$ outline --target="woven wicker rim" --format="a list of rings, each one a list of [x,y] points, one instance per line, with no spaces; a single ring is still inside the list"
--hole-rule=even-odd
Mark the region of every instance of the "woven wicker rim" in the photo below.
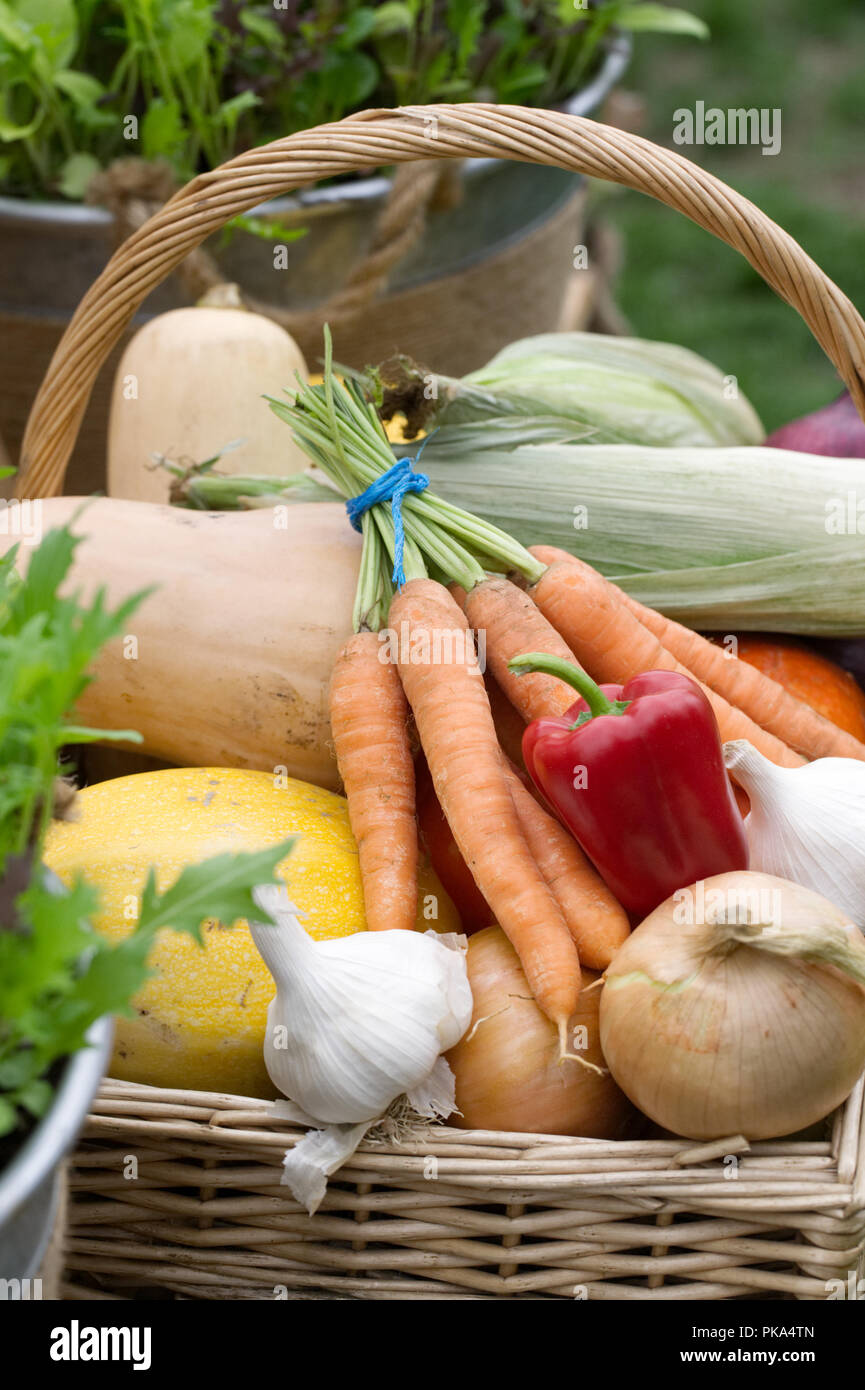
[[[293,1289],[291,1297],[328,1296],[386,1299],[493,1297],[577,1297],[598,1299],[668,1301],[789,1296],[814,1301],[838,1296],[831,1286],[865,1274],[865,1167],[861,1135],[863,1080],[834,1117],[832,1142],[783,1139],[749,1145],[739,1136],[699,1145],[672,1138],[620,1141],[432,1127],[413,1135],[365,1141],[333,1178],[319,1210],[311,1219],[280,1183],[282,1157],[303,1135],[283,1114],[284,1102],[153,1087],[106,1079],[94,1104],[72,1167],[73,1204],[67,1253],[70,1267],[107,1284],[114,1298],[128,1285],[168,1288],[186,1297],[217,1299],[273,1297],[277,1286]],[[132,1182],[127,1165],[133,1154],[140,1165]]]
[[[637,136],[581,117],[517,106],[469,103],[370,110],[257,148],[195,178],[122,245],[81,302],[59,344],[33,406],[24,439],[17,488],[18,496],[55,496],[62,488],[66,468],[98,371],[146,296],[197,246],[233,216],[273,198],[326,177],[406,161],[436,158],[495,157],[557,166],[642,191],[672,207],[740,252],[784,301],[799,312],[849,388],[860,414],[865,418],[865,324],[854,306],[784,230],[723,182],[680,155]]]

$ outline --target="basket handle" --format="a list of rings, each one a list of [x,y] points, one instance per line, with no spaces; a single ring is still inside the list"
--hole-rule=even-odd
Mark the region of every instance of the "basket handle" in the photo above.
[[[853,305],[788,234],[741,195],[684,157],[638,136],[587,119],[544,109],[470,103],[370,110],[256,148],[191,181],[119,248],[79,305],[56,350],[32,408],[24,438],[16,496],[52,496],[61,491],[66,468],[98,371],[146,296],[195,248],[236,214],[322,178],[407,161],[435,158],[495,157],[562,167],[642,191],[680,212],[740,252],[776,292],[799,312],[847,385],[861,416],[865,417],[865,324]]]

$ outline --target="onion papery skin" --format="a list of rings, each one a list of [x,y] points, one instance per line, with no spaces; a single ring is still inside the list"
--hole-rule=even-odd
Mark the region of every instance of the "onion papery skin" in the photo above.
[[[467,967],[474,1003],[472,1022],[464,1037],[447,1055],[456,1079],[456,1100],[459,1113],[448,1122],[461,1128],[616,1139],[632,1134],[641,1121],[608,1072],[602,1075],[569,1058],[560,1063],[557,1031],[531,997],[519,960],[503,931],[494,924],[469,937]],[[605,1067],[598,1039],[598,1013],[601,988],[587,989],[599,976],[584,970],[578,1008],[569,1025],[569,1039],[574,1039],[574,1027],[585,1026],[587,1047],[578,1054],[597,1067]]]
[[[633,931],[606,973],[600,1010],[600,1042],[616,1082],[644,1114],[667,1131],[689,1139],[707,1140],[742,1134],[751,1141],[792,1134],[824,1118],[845,1100],[865,1066],[865,988],[837,967],[769,953],[749,944],[734,944],[722,955],[708,955],[705,948],[711,928],[687,925],[675,919],[673,898],[661,905]],[[843,913],[819,895],[771,875],[720,875],[705,881],[705,892],[743,878],[781,893],[782,922],[794,925],[803,912],[819,913],[818,922],[842,929],[855,952],[865,954],[862,938]]]

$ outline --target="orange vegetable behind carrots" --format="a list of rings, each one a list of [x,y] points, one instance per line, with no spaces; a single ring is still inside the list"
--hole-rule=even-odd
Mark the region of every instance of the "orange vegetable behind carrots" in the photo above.
[[[791,657],[792,680],[779,679],[778,672],[784,668],[777,652],[767,651],[764,644],[750,642],[747,634],[739,640],[737,660],[731,659],[733,648],[723,650],[694,631],[665,617],[618,590],[625,604],[635,615],[694,676],[751,718],[765,730],[781,739],[806,758],[844,756],[865,761],[865,744],[836,720],[826,717],[814,701],[800,695],[799,689],[816,688],[819,694],[822,684],[820,677],[798,674]],[[749,648],[757,658],[750,661],[745,653]]]
[[[806,644],[792,637],[753,633],[737,634],[737,649],[739,658],[783,686],[787,691],[856,739],[865,742],[865,694],[852,675],[825,657],[809,649]]]

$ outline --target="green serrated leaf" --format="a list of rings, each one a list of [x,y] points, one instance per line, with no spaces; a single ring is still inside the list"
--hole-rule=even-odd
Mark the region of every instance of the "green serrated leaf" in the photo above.
[[[174,158],[179,154],[183,147],[187,135],[179,102],[159,97],[150,103],[140,123],[140,139],[142,156],[147,159]]]
[[[270,18],[260,14],[253,10],[243,9],[239,15],[240,23],[246,31],[258,38],[271,48],[278,48],[282,41],[282,35],[278,25]]]
[[[175,882],[163,894],[157,893],[155,872],[151,870],[142,893],[140,914],[136,933],[150,937],[164,925],[187,931],[201,944],[201,923],[215,916],[227,926],[240,919],[261,919],[261,909],[256,906],[252,893],[257,885],[276,882],[275,868],[290,852],[296,840],[292,837],[268,849],[245,853],[226,853],[185,868]]]
[[[50,1083],[43,1078],[34,1078],[25,1083],[16,1093],[17,1104],[35,1118],[41,1118],[47,1111],[54,1096],[54,1089]]]
[[[161,0],[158,38],[164,45],[166,57],[173,67],[182,71],[190,69],[205,59],[209,42],[214,30],[214,7],[209,0]]]
[[[40,104],[31,119],[24,123],[12,121],[0,111],[0,141],[10,143],[29,139],[40,128],[45,116],[44,106]]]
[[[376,29],[377,21],[375,8],[367,6],[360,6],[347,16],[342,27],[342,31],[339,41],[341,46],[347,48],[358,46]]]
[[[51,73],[68,66],[75,52],[78,34],[78,24],[74,0],[16,0],[15,11],[20,20],[28,26],[38,42],[39,48]]]
[[[0,561],[0,928],[0,1132],[10,1132],[22,1110],[38,1117],[50,1103],[52,1088],[46,1077],[53,1063],[84,1046],[88,1027],[102,1014],[124,1008],[147,974],[148,932],[121,950],[94,933],[90,924],[99,904],[97,891],[81,878],[66,889],[39,866],[40,849],[49,821],[58,768],[57,751],[62,742],[92,738],[95,732],[66,722],[68,712],[87,680],[87,672],[103,643],[123,629],[142,596],[135,595],[112,611],[102,590],[86,604],[59,591],[68,578],[78,539],[67,526],[49,531],[32,555],[24,577],[14,570],[15,546]]]
[[[0,0],[0,40],[16,53],[23,54],[33,49],[37,43],[29,25],[15,9],[4,0]]]
[[[0,568],[0,768],[0,871],[9,854],[22,853],[32,836],[40,834],[48,822],[57,768],[56,750],[73,737],[92,738],[94,733],[66,723],[69,711],[87,685],[94,657],[105,643],[122,631],[143,596],[134,595],[112,611],[107,605],[105,592],[98,592],[87,607],[58,591],[68,577],[78,539],[67,526],[50,531],[32,554],[25,578],[21,578],[10,565],[15,556],[7,554]]]
[[[379,36],[383,36],[410,31],[414,25],[414,16],[409,6],[396,0],[386,0],[388,2],[375,7],[375,31]]]
[[[79,108],[86,108],[93,105],[104,96],[106,90],[101,82],[91,75],[70,69],[64,69],[55,73],[53,80],[55,86],[66,94]]]
[[[221,246],[229,245],[236,231],[243,231],[261,240],[289,243],[307,235],[309,229],[305,227],[289,227],[275,218],[256,216],[248,214],[238,214],[226,223],[222,230],[221,239]],[[209,462],[210,466],[216,463],[221,455],[217,455]],[[196,466],[198,471],[204,468],[204,463]]]
[[[474,51],[485,20],[487,6],[484,0],[448,0],[447,13],[447,27],[457,38],[456,60],[458,68],[462,69]]]
[[[58,183],[58,189],[67,198],[79,201],[83,200],[92,179],[99,171],[101,166],[95,157],[86,153],[80,152],[70,156],[61,167]]]
[[[75,551],[80,541],[67,527],[61,527],[50,530],[31,556],[25,583],[19,587],[13,601],[15,613],[22,624],[35,615],[47,615],[55,606],[57,592],[69,571]]]
[[[687,11],[653,3],[634,3],[616,7],[615,24],[634,32],[642,31],[685,35],[706,40],[710,37],[709,27],[703,20]]]
[[[260,105],[262,101],[254,92],[247,90],[222,103],[218,109],[218,117],[220,122],[229,134],[234,134],[240,118],[244,113]]]
[[[339,52],[331,49],[322,71],[326,79],[328,91],[343,110],[360,106],[375,88],[378,78],[377,64],[365,53],[357,51]]]

